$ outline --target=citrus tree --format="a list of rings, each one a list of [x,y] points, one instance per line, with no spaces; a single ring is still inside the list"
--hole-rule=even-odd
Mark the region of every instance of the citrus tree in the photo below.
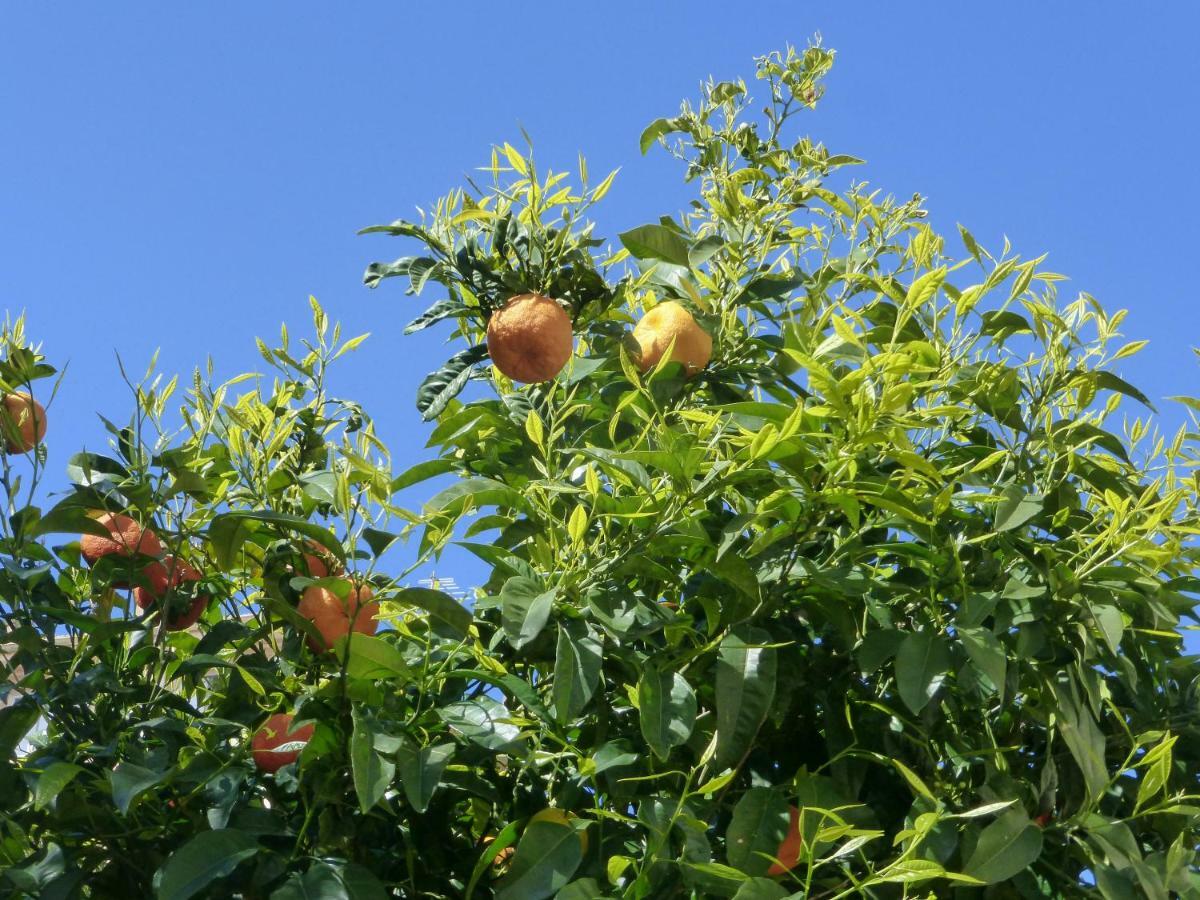
[[[330,393],[329,366],[353,348],[314,301],[311,338],[258,344],[268,373],[216,384],[202,371],[186,387],[152,374],[131,385],[135,411],[127,423],[106,422],[111,451],[72,456],[64,493],[41,489],[55,372],[16,321],[5,328],[0,596],[6,682],[0,690],[0,884],[16,897],[472,898],[1105,897],[1200,897],[1199,667],[1179,636],[1196,603],[1197,449],[1194,434],[1160,435],[1145,396],[1112,369],[1141,345],[1118,342],[1119,322],[1086,294],[1064,303],[1042,259],[986,250],[964,229],[950,241],[930,227],[919,196],[901,202],[844,175],[858,161],[795,134],[796,115],[817,104],[833,54],[817,45],[757,60],[757,103],[743,81],[706,82],[697,102],[649,125],[640,143],[677,157],[695,194],[689,208],[606,240],[595,236],[590,212],[614,182],[539,170],[530,151],[496,147],[484,184],[450,192],[423,219],[365,229],[402,238],[408,255],[367,267],[367,285],[435,299],[406,331],[441,325],[459,345],[415,393],[429,428],[429,458],[397,474],[366,410]],[[467,600],[409,581],[453,544],[478,557],[488,574]]]

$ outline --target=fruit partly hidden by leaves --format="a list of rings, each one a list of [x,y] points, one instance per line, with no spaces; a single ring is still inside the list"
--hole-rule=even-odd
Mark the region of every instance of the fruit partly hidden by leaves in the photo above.
[[[176,596],[176,587],[200,581],[201,573],[184,561],[170,555],[162,560],[152,562],[142,571],[148,585],[138,585],[134,590],[134,599],[139,609],[146,610],[165,601],[168,605],[163,614],[167,630],[183,630],[195,624],[207,606],[210,598],[202,594],[194,596],[183,609],[177,608],[184,603],[183,596]]]
[[[643,373],[654,368],[672,346],[670,359],[683,364],[689,377],[703,369],[709,362],[712,352],[712,337],[702,329],[688,310],[676,301],[666,301],[657,305],[647,312],[634,328],[633,337],[639,348],[636,363]]]
[[[803,839],[800,829],[800,810],[794,806],[789,806],[790,821],[788,831],[775,852],[775,860],[767,870],[767,875],[773,877],[785,874],[801,862],[803,850]]]
[[[299,614],[312,622],[320,633],[323,640],[319,642],[310,635],[308,643],[316,653],[330,650],[338,639],[347,635],[352,629],[357,632],[373,636],[379,626],[376,617],[379,611],[379,603],[371,601],[372,591],[368,585],[357,586],[348,580],[344,580],[347,590],[345,601],[333,589],[314,584],[305,589],[297,608]]]
[[[573,337],[571,320],[561,306],[551,298],[536,293],[514,296],[489,319],[487,330],[487,348],[493,364],[508,378],[520,383],[536,383],[553,379],[571,358]]]
[[[81,554],[89,566],[93,566],[102,559],[109,556],[127,558],[139,555],[157,557],[162,555],[163,547],[154,531],[142,526],[129,516],[123,514],[97,511],[91,515],[109,533],[107,537],[90,533],[82,535],[80,541]],[[121,578],[113,581],[111,586],[115,588],[128,588],[128,579]]]
[[[549,807],[538,812],[530,818],[529,824],[544,821],[562,825],[573,828],[573,820],[578,819],[576,815],[560,808],[554,807]],[[577,831],[580,840],[581,852],[586,855],[589,844],[587,830]]]
[[[47,429],[46,413],[42,405],[29,394],[24,392],[13,392],[5,395],[0,403],[0,434],[8,451],[15,453],[24,453],[30,451],[43,440]]]
[[[293,715],[289,713],[278,713],[269,717],[253,735],[251,743],[252,754],[256,766],[259,770],[270,773],[276,772],[281,768],[296,761],[304,746],[314,733],[314,725],[309,723],[293,729]]]
[[[316,540],[306,539],[303,553],[304,571],[300,574],[305,574],[313,578],[321,578],[340,575],[343,571],[343,567],[335,554]]]
[[[492,868],[498,871],[505,869],[511,861],[515,853],[515,847],[511,846],[506,846],[494,856],[491,863]],[[485,848],[490,846],[495,840],[495,835],[487,835],[482,838],[481,843]]]

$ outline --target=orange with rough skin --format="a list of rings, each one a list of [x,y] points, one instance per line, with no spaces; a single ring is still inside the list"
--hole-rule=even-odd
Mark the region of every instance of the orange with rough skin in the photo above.
[[[504,307],[492,314],[487,326],[487,348],[493,364],[505,375],[516,382],[537,383],[553,379],[569,361],[572,353],[573,337],[571,320],[561,306],[551,298],[536,293],[512,297]]]
[[[676,301],[667,301],[657,305],[647,312],[633,329],[633,337],[639,348],[637,364],[641,371],[646,372],[657,366],[674,341],[670,359],[684,365],[688,377],[695,375],[707,365],[712,356],[712,337],[702,329],[688,310]]]
[[[200,572],[182,560],[169,555],[162,560],[150,563],[143,572],[148,582],[147,586],[137,586],[134,590],[134,599],[139,609],[146,610],[171,594],[173,588],[185,583],[198,582],[202,577]],[[210,598],[206,595],[197,595],[187,609],[175,613],[165,619],[165,627],[169,630],[181,630],[191,627],[199,618],[206,608]]]
[[[282,745],[297,743],[307,743],[314,733],[314,725],[311,723],[292,729],[293,715],[286,713],[278,713],[269,717],[253,735],[251,743],[252,755],[257,768],[265,772],[274,773],[284,766],[296,761],[303,749],[276,750]]]
[[[800,830],[800,810],[794,806],[789,806],[790,819],[788,832],[777,848],[775,855],[776,862],[773,862],[767,872],[767,876],[777,876],[785,874],[799,864],[802,857],[803,839]]]
[[[144,528],[133,519],[123,514],[96,511],[90,514],[109,533],[107,537],[93,534],[82,534],[80,541],[81,553],[88,565],[94,565],[105,556],[131,557],[137,554],[155,557],[162,555],[163,548],[156,534],[150,528]],[[111,587],[121,589],[129,587],[128,580],[118,578],[111,582]]]
[[[579,818],[574,814],[557,807],[549,807],[538,812],[530,818],[530,824],[541,821],[546,821],[574,828],[572,821]],[[586,855],[589,843],[587,830],[577,831],[580,841],[582,853]]]
[[[313,622],[323,639],[320,643],[310,635],[307,642],[316,653],[330,650],[338,639],[348,634],[351,630],[368,635],[374,635],[379,624],[376,619],[379,609],[378,603],[371,601],[372,591],[368,585],[357,586],[346,580],[350,592],[344,601],[333,591],[319,585],[310,585],[303,593],[297,608],[297,613]]]
[[[5,395],[0,403],[0,424],[5,445],[10,453],[27,453],[43,440],[47,429],[47,422],[44,407],[29,394],[25,392],[14,392]]]
[[[343,568],[337,557],[321,543],[313,539],[306,539],[305,544],[305,549],[302,553],[304,563],[307,571],[303,573],[313,578],[323,578],[332,575],[336,576],[342,574]]]

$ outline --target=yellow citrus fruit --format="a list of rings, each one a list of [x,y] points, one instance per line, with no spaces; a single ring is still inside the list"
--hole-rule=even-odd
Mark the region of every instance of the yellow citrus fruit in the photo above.
[[[254,762],[261,771],[273,773],[296,760],[303,748],[279,751],[274,749],[284,744],[305,743],[312,737],[315,729],[312,723],[293,729],[293,715],[286,713],[277,713],[268,718],[252,737],[251,745]]]
[[[676,301],[666,301],[657,305],[647,312],[634,328],[633,337],[639,346],[638,367],[644,372],[656,367],[674,340],[670,359],[683,364],[689,377],[697,373],[708,364],[712,353],[712,340],[710,335],[701,328],[687,309]]]
[[[493,364],[507,377],[520,383],[536,383],[553,379],[571,358],[573,336],[570,318],[560,305],[551,298],[536,294],[516,295],[490,317],[487,329],[487,348]]]
[[[24,392],[14,392],[5,395],[0,403],[0,424],[5,445],[9,452],[22,453],[30,451],[44,438],[48,426],[44,407],[29,394]]]
[[[551,822],[573,828],[572,821],[579,817],[560,808],[551,807],[542,810],[530,817],[530,824],[541,821]],[[587,830],[578,831],[582,853],[586,855],[589,843]]]
[[[319,642],[310,636],[307,641],[314,651],[322,652],[331,648],[338,639],[348,634],[351,630],[368,635],[374,635],[379,624],[376,619],[379,609],[378,603],[371,601],[372,591],[368,585],[357,586],[349,582],[349,592],[344,602],[336,593],[319,585],[310,585],[303,593],[296,611],[315,625],[323,640]]]
[[[776,876],[785,874],[799,864],[802,856],[803,840],[800,830],[800,810],[794,806],[789,807],[790,817],[789,830],[779,845],[775,853],[776,862],[773,862],[767,872],[767,876]]]

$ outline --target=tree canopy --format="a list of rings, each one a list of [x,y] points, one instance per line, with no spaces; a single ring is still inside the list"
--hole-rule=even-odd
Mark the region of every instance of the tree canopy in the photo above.
[[[398,474],[367,410],[330,392],[329,366],[353,348],[314,300],[311,337],[258,343],[268,374],[217,383],[200,371],[187,386],[146,373],[128,423],[106,422],[112,451],[72,457],[67,491],[39,509],[46,446],[3,456],[0,597],[7,683],[0,690],[0,880],[18,897],[477,898],[1087,897],[1200,897],[1199,665],[1179,636],[1197,601],[1198,449],[1195,433],[1161,434],[1148,399],[1113,368],[1143,344],[1120,341],[1121,319],[1084,292],[1066,302],[1044,260],[984,248],[964,227],[950,238],[933,230],[921,197],[899,200],[851,176],[862,162],[796,134],[797,117],[820,102],[834,53],[816,45],[758,58],[755,83],[708,80],[695,101],[643,131],[640,149],[676,157],[694,194],[688,209],[604,240],[592,218],[615,177],[541,170],[531,149],[496,146],[481,181],[449,192],[421,218],[363,229],[403,240],[406,256],[366,268],[367,286],[434,300],[405,330],[447,329],[454,352],[415,392],[430,429],[428,459]],[[513,295],[551,296],[570,314],[576,344],[568,365],[552,380],[521,387],[488,363],[487,322]],[[644,368],[629,332],[648,310],[673,300],[712,338],[712,360],[695,372],[670,357]],[[200,576],[156,589],[141,551],[86,559],[78,536],[110,537],[96,510],[130,515]],[[378,631],[349,630],[328,652],[299,599],[322,588],[343,603],[362,584],[379,604]],[[17,321],[4,329],[0,387],[48,398],[56,372]],[[410,578],[453,544],[475,554],[490,574],[466,599]],[[279,711],[314,727],[276,772],[255,765],[250,736]],[[193,629],[168,627],[201,597],[203,613]],[[122,584],[159,598],[140,610]]]

